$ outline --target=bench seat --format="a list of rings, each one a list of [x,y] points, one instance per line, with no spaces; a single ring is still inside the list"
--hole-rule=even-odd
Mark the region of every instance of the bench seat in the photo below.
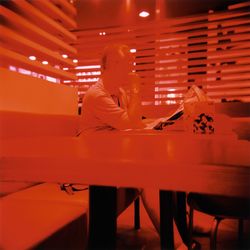
[[[88,197],[88,191],[86,190],[77,192],[73,195],[69,195],[61,190],[58,184],[48,184],[43,183],[24,190],[7,195],[0,200],[1,233],[0,244],[0,249],[16,250],[21,249],[28,249],[48,244],[48,247],[56,247],[58,243],[62,246],[67,245],[78,246],[84,249],[87,241],[87,219]],[[67,236],[60,240],[55,240],[58,236],[67,230]],[[72,230],[74,231],[72,240],[69,236]],[[46,241],[50,241],[50,243],[46,243]]]

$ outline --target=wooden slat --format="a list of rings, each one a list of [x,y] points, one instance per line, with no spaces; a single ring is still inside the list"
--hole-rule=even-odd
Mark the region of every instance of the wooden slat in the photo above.
[[[244,2],[231,5],[227,8],[230,10],[239,9],[241,8],[248,7],[250,6],[250,1],[246,2]]]
[[[206,75],[208,75],[208,77],[211,72],[228,72],[235,73],[246,72],[250,72],[250,63],[249,65],[245,65],[239,64],[241,65],[236,64],[228,65],[229,64],[224,65],[223,63],[223,65],[203,67],[199,67],[182,69],[176,68],[178,69],[169,69],[145,72],[141,72],[140,75],[142,77],[146,77],[155,76],[159,75],[163,77],[163,76],[167,76],[175,74],[182,75],[183,75],[183,73],[187,75],[188,74],[200,72],[206,72]],[[192,76],[190,75],[189,75],[190,77]]]
[[[203,73],[192,75],[177,76],[161,77],[148,77],[144,79],[142,79],[142,82],[146,83],[150,82],[161,81],[174,81],[187,82],[188,80],[192,80],[196,81],[196,84],[206,83],[208,80],[206,79],[210,78],[214,79],[219,78],[224,80],[239,79],[248,79],[250,78],[250,74],[248,70],[247,72],[243,72],[239,74],[237,72],[235,73],[215,73],[203,74]]]
[[[31,61],[26,57],[17,53],[2,47],[0,47],[0,65],[6,67],[10,66],[10,65],[18,67],[24,67],[29,70],[49,76],[50,76],[62,79],[76,79],[75,75],[55,68],[49,65],[43,65],[40,63],[35,61]]]
[[[75,29],[77,26],[76,22],[73,20],[68,16],[60,9],[54,5],[54,4],[49,1],[39,0],[34,0],[36,1],[32,1],[32,4],[40,9],[45,11],[46,15],[50,16],[52,19],[56,20],[60,20],[60,21],[66,28],[71,29]]]
[[[57,52],[55,52],[43,46],[24,37],[15,32],[10,29],[0,25],[0,33],[4,35],[0,38],[5,44],[6,49],[7,48],[12,48],[10,49],[21,54],[25,54],[28,56],[27,57],[31,55],[35,56],[40,59],[40,61],[46,60],[50,63],[54,64],[55,65],[60,63],[64,66],[74,66],[74,64],[71,60],[67,59],[65,59]]]
[[[77,11],[75,7],[74,9],[74,6],[66,0],[52,0],[50,1],[56,5],[60,6],[64,12],[66,12],[73,16],[76,16],[77,15]]]
[[[248,56],[244,57],[237,56],[235,57],[224,58],[222,60],[220,57],[218,58],[194,60],[190,61],[184,60],[180,59],[181,60],[175,60],[163,61],[165,62],[155,64],[155,68],[150,65],[149,66],[145,65],[141,69],[137,68],[137,71],[143,71],[152,69],[154,71],[155,69],[157,73],[158,70],[165,68],[164,67],[168,68],[172,67],[176,67],[176,69],[179,69],[190,66],[200,67],[202,65],[207,65],[205,64],[211,65],[215,64],[215,65],[223,63],[225,64],[234,61],[238,64],[246,64],[250,63],[250,59]]]
[[[235,86],[243,84],[248,86],[248,85],[250,81],[250,77],[248,80],[248,78],[246,79],[241,79],[243,80],[236,79],[226,80],[220,79],[222,80],[214,80],[208,81],[204,84],[203,85],[204,87],[209,86],[217,85],[218,87],[218,84],[222,87],[227,84],[234,84]],[[144,90],[147,88],[152,91],[152,86],[157,87],[163,88],[165,87],[169,88],[184,87],[190,86],[190,85],[194,83],[190,82],[186,81],[187,82],[169,83],[167,83],[157,84],[153,82],[150,82],[149,86],[145,85],[144,86]],[[201,82],[200,84],[202,84]]]
[[[38,9],[25,0],[12,0],[12,1],[18,9],[22,15],[28,17],[32,22],[41,27],[46,27],[46,31],[53,34],[54,35],[63,37],[62,38],[62,40],[70,42],[76,42],[76,35],[75,35],[71,32],[70,32],[56,21],[50,18]]]
[[[71,55],[75,55],[76,53],[76,49],[59,39],[52,35],[35,25],[25,19],[19,15],[8,9],[0,5],[0,9],[2,16],[10,22],[12,26],[16,27],[19,31],[32,39],[35,41],[39,41],[42,45],[50,47],[51,49],[62,50]]]

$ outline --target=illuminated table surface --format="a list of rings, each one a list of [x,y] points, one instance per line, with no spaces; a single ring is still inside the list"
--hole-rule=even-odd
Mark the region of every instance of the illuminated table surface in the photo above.
[[[0,169],[1,181],[23,181],[90,184],[93,188],[96,186],[154,188],[161,190],[179,191],[234,196],[250,197],[250,142],[236,139],[235,135],[197,135],[180,132],[163,133],[156,131],[123,131],[125,132],[94,133],[74,138],[66,137],[51,137],[15,138],[2,140],[1,148]],[[173,227],[173,214],[171,210],[171,192],[165,191],[160,191],[160,200],[161,214],[161,248],[173,249],[173,233],[169,233]],[[99,221],[92,223],[90,218],[90,242],[95,244],[103,238],[103,232],[106,231],[105,240],[106,247],[115,246],[115,227],[109,232]],[[116,220],[113,209],[108,218],[115,226]],[[93,211],[90,204],[90,214],[93,213],[93,218],[104,211]],[[90,191],[90,197],[99,197],[98,192]],[[110,205],[106,204],[108,210]],[[103,200],[103,197],[97,199]]]
[[[243,140],[237,140],[234,135],[196,135],[180,132],[163,133],[156,131],[125,131],[121,132],[98,133],[85,135],[78,137],[41,137],[4,139],[1,144],[0,175],[2,181],[21,181],[81,183],[95,185],[132,187],[148,187],[166,190],[173,190],[191,192],[244,196],[250,196],[250,142]]]

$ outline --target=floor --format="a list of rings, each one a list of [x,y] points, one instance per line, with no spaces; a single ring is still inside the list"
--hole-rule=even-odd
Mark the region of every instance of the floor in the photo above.
[[[143,206],[141,204],[141,209],[140,213],[141,217],[141,229],[136,232],[133,228],[133,206],[130,206],[118,219],[118,233],[117,242],[118,250],[159,250],[160,246],[159,237],[149,219]],[[239,248],[237,244],[237,221],[233,220],[225,220],[221,222],[218,234],[217,242],[217,246],[218,250],[238,250]],[[211,218],[205,216],[201,214],[196,214],[196,222],[203,227],[210,228]],[[199,236],[195,235],[195,239],[200,242],[203,250],[209,250],[209,237]],[[243,249],[250,249],[250,236],[246,232],[250,232],[249,221],[243,225],[245,232],[244,237],[248,242],[248,247],[244,247]]]

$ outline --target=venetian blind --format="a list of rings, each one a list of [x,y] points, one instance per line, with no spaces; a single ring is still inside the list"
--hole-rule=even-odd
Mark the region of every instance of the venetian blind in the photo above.
[[[76,9],[68,0],[11,0],[7,1],[1,1],[0,11],[1,15],[0,38],[0,66],[6,68],[28,74],[38,77],[43,76],[44,79],[54,78],[59,82],[65,80],[76,80],[76,75],[62,69],[66,67],[74,67],[75,63],[71,61],[77,57],[77,50],[70,44],[76,42],[76,36],[70,31],[77,27],[75,20],[76,13]]]
[[[223,99],[230,100],[234,99],[245,101],[250,101],[250,13],[249,9],[250,1],[230,6],[224,11],[210,11],[209,13],[172,19],[166,19],[141,25],[90,30],[79,30],[75,32],[78,38],[75,47],[78,51],[79,66],[68,70],[78,76],[77,81],[66,81],[64,83],[77,87],[79,91],[79,96],[83,97],[87,89],[98,80],[100,73],[100,58],[103,47],[110,43],[124,43],[130,46],[131,52],[135,53],[135,71],[141,76],[142,82],[143,105],[156,105],[177,104],[182,100],[185,93],[192,84],[200,86],[210,97],[219,102]]]

